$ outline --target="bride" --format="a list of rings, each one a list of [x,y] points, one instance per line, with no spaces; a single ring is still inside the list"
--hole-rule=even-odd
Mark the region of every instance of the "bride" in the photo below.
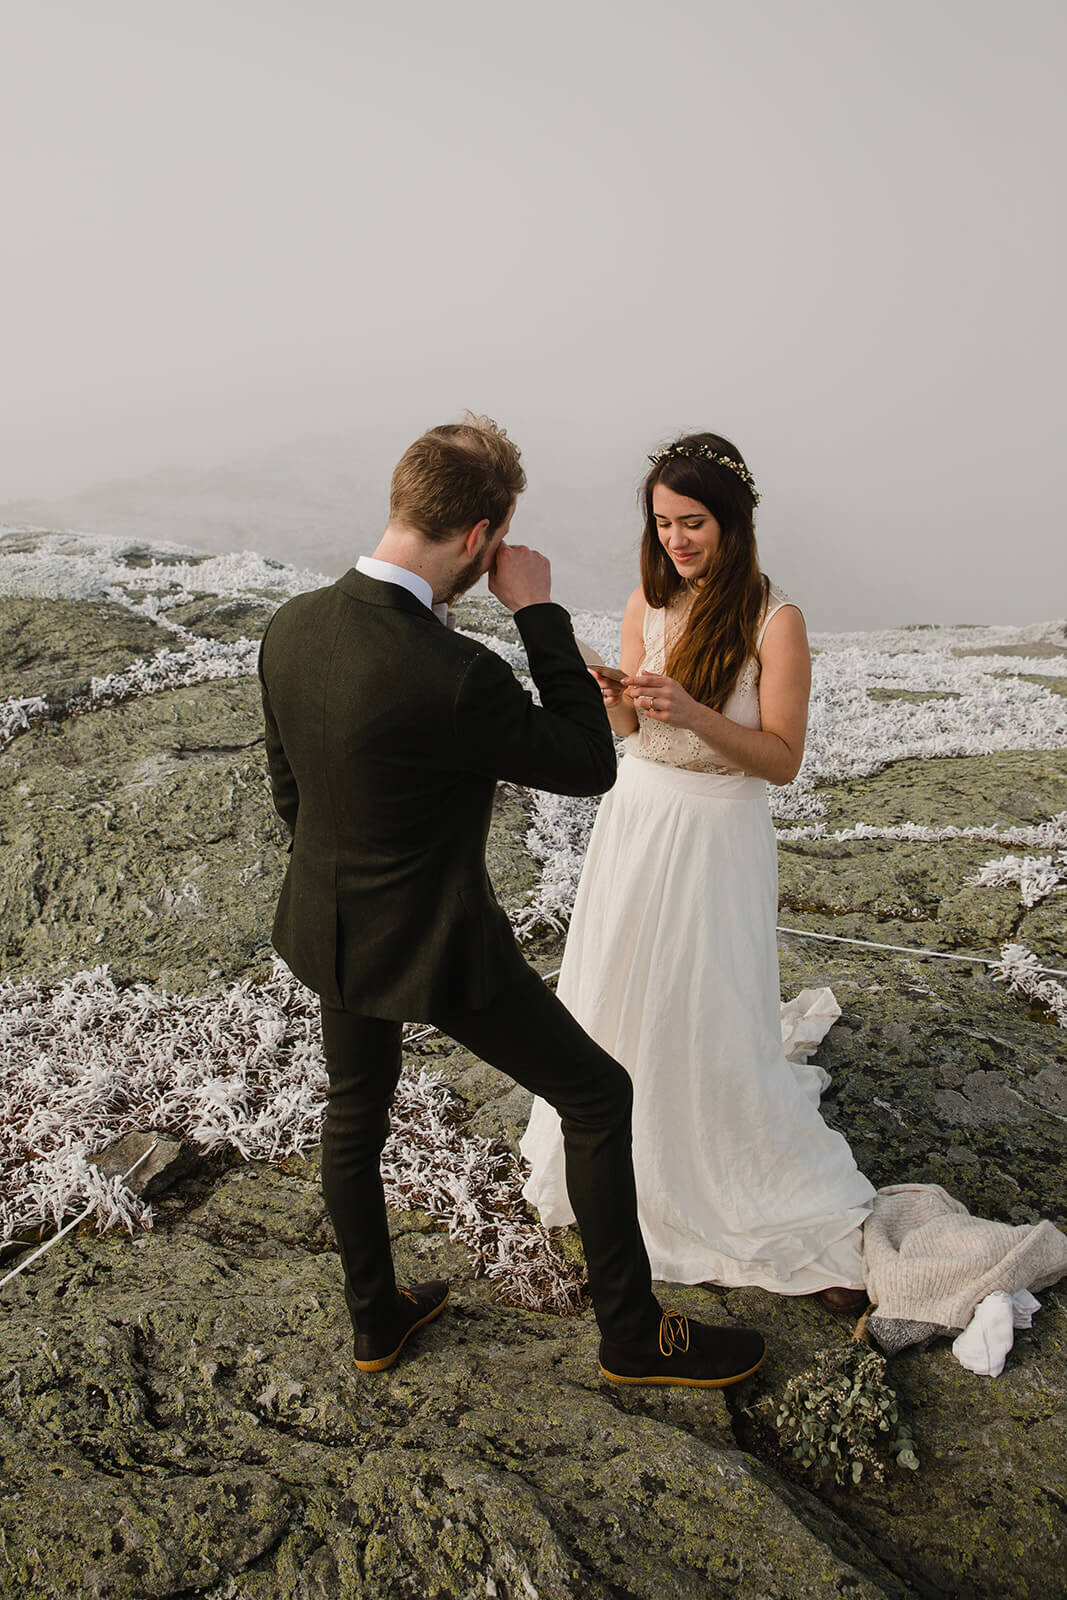
[[[627,1068],[634,1082],[633,1140],[641,1225],[656,1279],[755,1286],[785,1294],[823,1293],[828,1303],[845,1308],[862,1301],[861,1228],[874,1194],[843,1137],[823,1123],[817,1104],[825,1073],[784,1053],[776,941],[777,857],[765,786],[790,782],[802,762],[810,682],[810,659],[801,612],[760,572],[753,526],[756,486],[736,446],[715,434],[682,437],[655,456],[645,482],[641,582],[626,606],[622,630],[622,684],[597,673],[611,725],[628,745],[617,782],[600,807],[579,887],[559,982],[559,996],[589,1034]],[[538,1099],[520,1147],[532,1170],[524,1192],[549,1227],[570,1224],[559,1118]]]

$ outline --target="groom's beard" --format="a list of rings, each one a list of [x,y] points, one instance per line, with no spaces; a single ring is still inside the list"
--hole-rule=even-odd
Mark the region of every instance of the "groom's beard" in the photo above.
[[[471,589],[481,576],[484,570],[480,559],[476,559],[467,563],[453,576],[448,591],[444,597],[445,603],[450,606]]]
[[[495,556],[495,550],[489,541],[478,556],[469,561],[453,575],[448,591],[444,597],[445,603],[451,605],[471,589],[477,581],[489,571]]]

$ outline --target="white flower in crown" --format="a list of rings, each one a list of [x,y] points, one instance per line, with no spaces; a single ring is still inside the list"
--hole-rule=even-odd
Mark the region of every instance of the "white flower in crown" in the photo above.
[[[715,451],[708,445],[701,442],[688,443],[680,442],[669,445],[660,452],[650,455],[648,459],[655,466],[671,459],[697,457],[705,459],[728,468],[741,478],[752,495],[754,505],[759,505],[760,498],[752,475],[744,464],[724,454]]]

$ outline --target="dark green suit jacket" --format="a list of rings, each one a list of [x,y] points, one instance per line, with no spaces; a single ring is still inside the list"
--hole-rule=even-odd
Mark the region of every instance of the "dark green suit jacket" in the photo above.
[[[417,598],[399,586],[351,571],[330,587],[299,596],[283,605],[270,622],[259,654],[267,754],[275,806],[292,834],[291,854],[273,930],[273,943],[297,977],[333,1006],[387,1019],[424,1020],[443,1010],[484,1007],[514,975],[518,951],[487,874],[484,855],[497,779],[564,794],[593,796],[614,783],[617,761],[600,691],[580,660],[567,612],[552,602],[526,607],[515,616],[543,704],[539,708],[502,659],[484,646],[445,627]]]

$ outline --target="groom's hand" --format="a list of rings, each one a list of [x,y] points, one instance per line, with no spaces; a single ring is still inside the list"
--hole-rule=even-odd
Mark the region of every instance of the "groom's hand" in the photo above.
[[[514,613],[527,606],[548,602],[551,597],[551,570],[549,560],[541,553],[524,546],[501,543],[488,576],[488,588],[510,612]]]

